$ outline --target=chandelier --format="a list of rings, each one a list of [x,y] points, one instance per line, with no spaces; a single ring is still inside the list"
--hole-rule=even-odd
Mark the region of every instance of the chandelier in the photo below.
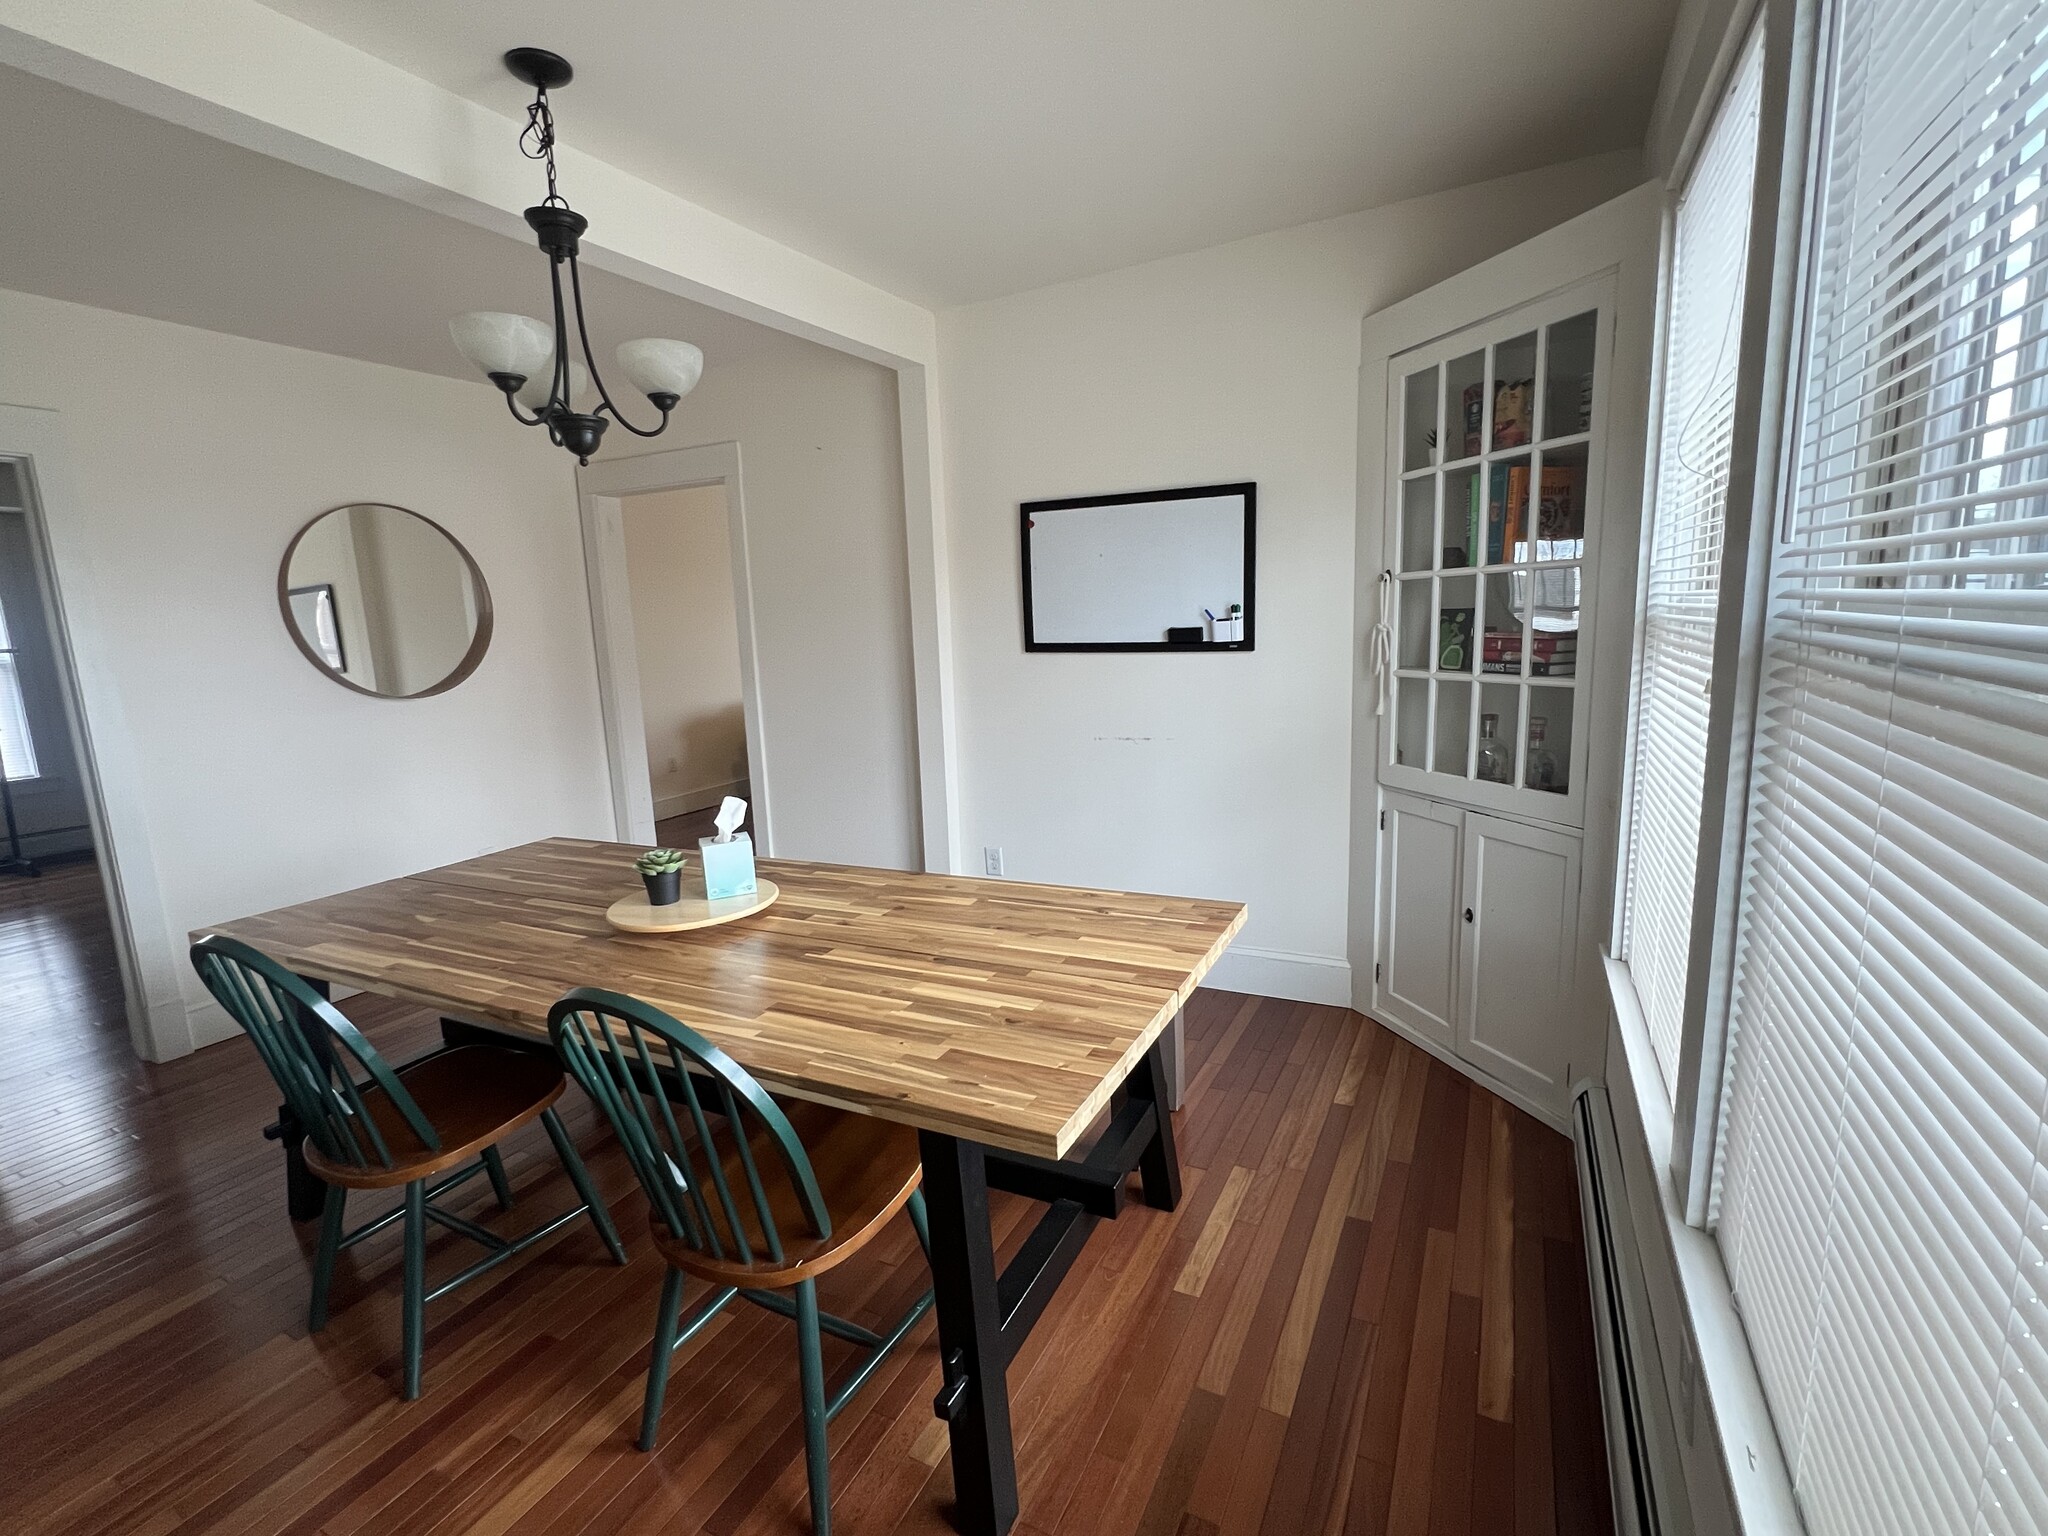
[[[574,71],[562,56],[537,48],[516,48],[503,55],[508,71],[537,90],[519,141],[523,154],[546,164],[547,196],[523,215],[549,260],[553,325],[515,313],[470,312],[451,320],[452,339],[464,356],[504,392],[511,415],[523,425],[546,427],[551,441],[588,463],[612,420],[639,437],[656,437],[666,428],[671,412],[702,376],[703,354],[696,346],[679,340],[644,338],[620,344],[615,354],[620,369],[661,414],[657,425],[643,429],[626,418],[609,395],[592,352],[581,292],[577,249],[589,222],[558,192],[554,127],[548,91],[568,84]],[[568,323],[562,275],[565,266],[581,363],[574,361],[560,342]],[[589,411],[577,410],[576,400],[594,388],[598,403]]]

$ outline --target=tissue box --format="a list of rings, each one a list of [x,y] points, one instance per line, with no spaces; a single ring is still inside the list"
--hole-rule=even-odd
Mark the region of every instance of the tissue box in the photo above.
[[[706,900],[714,901],[757,894],[753,846],[749,834],[743,831],[735,834],[730,841],[722,843],[713,838],[702,839],[699,844],[703,870]]]

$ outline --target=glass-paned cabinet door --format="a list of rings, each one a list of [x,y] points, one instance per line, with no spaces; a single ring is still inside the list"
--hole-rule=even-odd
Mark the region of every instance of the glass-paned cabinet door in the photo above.
[[[1573,727],[1585,714],[1603,468],[1612,284],[1603,277],[1394,358],[1388,396],[1388,612],[1379,618],[1393,629],[1391,706],[1383,731],[1383,782],[1472,805],[1576,825],[1583,819],[1579,787],[1586,752]]]

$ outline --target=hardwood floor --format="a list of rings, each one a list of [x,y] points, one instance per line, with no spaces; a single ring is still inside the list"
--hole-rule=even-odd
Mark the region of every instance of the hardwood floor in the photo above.
[[[794,1333],[780,1318],[728,1312],[679,1356],[657,1453],[631,1448],[658,1288],[657,1260],[621,1153],[573,1092],[565,1115],[625,1233],[633,1264],[615,1269],[584,1223],[429,1309],[425,1398],[397,1399],[399,1243],[373,1238],[341,1258],[328,1330],[304,1330],[312,1230],[287,1223],[278,1151],[259,1137],[277,1093],[239,1040],[160,1067],[130,1058],[93,877],[88,866],[0,888],[0,1530],[50,1536],[107,1532],[800,1532],[806,1529]],[[1569,1143],[1348,1011],[1202,991],[1189,1008],[1189,1101],[1179,1120],[1187,1198],[1171,1216],[1136,1206],[1098,1231],[1011,1370],[1024,1534],[1583,1533],[1610,1529],[1590,1326]],[[930,1321],[833,1425],[834,1517],[840,1533],[945,1532],[950,1489]],[[924,1282],[906,1225],[820,1284],[824,1305],[869,1323],[896,1314]],[[503,1218],[475,1185],[456,1208],[507,1231],[574,1199],[537,1130],[506,1148],[520,1205]],[[416,1010],[359,997],[343,1005],[394,1055],[432,1043],[433,1021]],[[997,1196],[999,1232],[1014,1246],[1035,1206]],[[430,1250],[430,1282],[466,1257],[451,1236]]]

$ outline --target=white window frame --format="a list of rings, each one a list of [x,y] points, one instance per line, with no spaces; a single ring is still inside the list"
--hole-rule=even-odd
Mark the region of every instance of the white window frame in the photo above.
[[[4,602],[0,602],[0,677],[0,710],[11,711],[20,724],[21,745],[28,759],[27,772],[11,773],[0,755],[0,775],[4,775],[10,785],[32,784],[41,777],[40,763],[21,679],[19,646],[14,643],[12,625],[5,612]]]
[[[1688,577],[1699,572],[1702,546],[1711,551],[1716,605],[1728,504],[1736,500],[1733,477],[1724,480],[1716,507],[1696,468],[1685,461],[1683,441],[1704,414],[1732,441],[1743,338],[1739,312],[1680,309],[1714,297],[1691,277],[1688,264],[1729,253],[1740,281],[1747,276],[1757,141],[1762,133],[1763,35],[1759,18],[1746,28],[1692,163],[1665,203],[1659,388],[1649,473],[1653,488],[1640,551],[1629,732],[1630,782],[1622,807],[1628,850],[1617,872],[1615,952],[1635,987],[1667,1095],[1674,1098],[1698,875],[1699,822],[1695,819],[1689,848],[1676,843],[1662,815],[1680,812],[1689,768],[1704,780],[1712,764],[1707,730],[1714,687],[1688,705],[1695,689],[1667,647],[1687,645],[1684,621],[1667,624],[1662,616],[1660,575],[1671,561]],[[1722,218],[1741,217],[1741,230],[1688,223],[1695,198],[1714,198],[1717,188],[1701,184],[1710,174],[1719,184]],[[1685,726],[1681,714],[1700,709],[1696,763],[1670,733]],[[1734,163],[1730,133],[1750,140],[1746,166]],[[1710,378],[1699,372],[1708,347],[1713,353]],[[1727,184],[1738,168],[1747,187]],[[1711,669],[1713,635],[1701,664]]]
[[[1728,32],[1728,41],[1684,154],[1667,182],[1660,334],[1666,334],[1676,201],[1755,28],[1763,29],[1763,74],[1713,661],[1713,676],[1690,947],[1675,1096],[1672,1100],[1669,1172],[1688,1224],[1702,1228],[1708,1216],[1724,1067],[1739,882],[1723,875],[1740,869],[1747,824],[1762,633],[1779,498],[1785,473],[1792,353],[1807,296],[1804,231],[1811,189],[1821,0],[1769,0]],[[1615,889],[1620,893],[1628,868],[1633,761],[1625,769]],[[1639,571],[1636,673],[1640,674],[1646,570]],[[1616,901],[1609,952],[1619,953],[1623,912]],[[1646,462],[1646,493],[1656,485],[1655,449]],[[1633,989],[1624,964],[1610,970]]]

